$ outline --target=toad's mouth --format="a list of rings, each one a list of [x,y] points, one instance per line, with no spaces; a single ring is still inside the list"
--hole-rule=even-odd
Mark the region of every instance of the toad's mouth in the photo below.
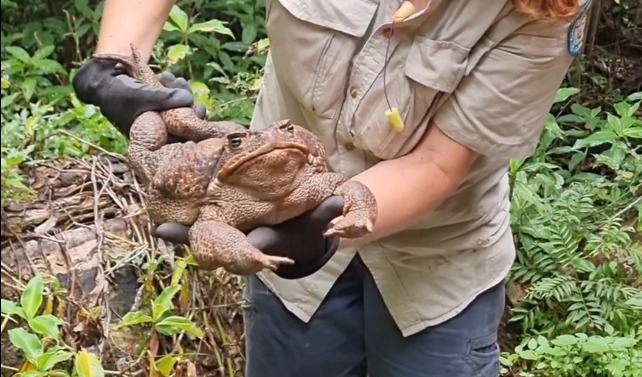
[[[242,167],[246,166],[255,161],[259,164],[262,159],[261,165],[283,165],[296,159],[305,159],[309,160],[310,150],[306,144],[294,141],[280,141],[272,143],[268,143],[250,152],[235,156],[229,160],[219,171],[218,178],[223,179],[233,174]],[[299,155],[299,158],[294,157]]]

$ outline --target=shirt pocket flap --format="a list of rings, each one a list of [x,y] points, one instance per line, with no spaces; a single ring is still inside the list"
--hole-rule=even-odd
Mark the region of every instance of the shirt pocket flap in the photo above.
[[[423,85],[434,89],[440,92],[452,93],[463,77],[466,70],[470,49],[453,42],[433,40],[422,36],[417,36],[415,41],[409,50],[404,70],[407,77]]]
[[[373,0],[271,0],[278,1],[295,17],[306,22],[338,31],[356,37],[361,37],[365,35],[374,14],[377,8],[377,3]]]
[[[417,35],[403,57],[398,58],[402,65],[398,64],[399,70],[390,70],[385,85],[381,79],[371,85],[367,93],[360,102],[355,112],[351,130],[354,135],[354,144],[363,149],[367,150],[380,159],[391,159],[405,154],[411,151],[419,141],[441,101],[442,93],[450,94],[455,91],[465,74],[470,49],[454,42],[436,40]],[[400,132],[393,129],[384,114],[388,108],[387,101],[382,98],[389,98],[392,106],[397,108],[405,126]]]

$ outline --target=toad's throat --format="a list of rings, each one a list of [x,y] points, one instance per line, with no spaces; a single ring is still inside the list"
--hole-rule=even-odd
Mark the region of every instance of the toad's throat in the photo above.
[[[309,148],[304,144],[292,141],[279,141],[281,142],[267,144],[249,153],[240,154],[231,158],[227,162],[220,170],[218,174],[218,179],[222,180],[232,175],[239,169],[252,161],[267,157],[275,152],[283,151],[287,152],[282,155],[285,156],[292,156],[294,152],[304,157],[308,156],[310,152]],[[277,157],[276,159],[281,159],[281,157]]]

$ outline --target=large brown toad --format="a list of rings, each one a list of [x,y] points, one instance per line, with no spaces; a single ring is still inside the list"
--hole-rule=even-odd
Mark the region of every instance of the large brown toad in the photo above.
[[[213,269],[221,267],[230,272],[243,275],[255,273],[265,268],[276,270],[280,265],[294,263],[290,258],[266,255],[249,243],[244,233],[258,226],[275,225],[307,212],[332,195],[341,195],[344,199],[343,213],[326,233],[348,238],[356,238],[371,232],[377,215],[376,200],[368,188],[358,181],[347,180],[342,174],[327,172],[324,148],[313,134],[287,120],[280,121],[261,131],[233,130],[220,137],[182,143],[166,144],[168,130],[162,116],[156,112],[145,112],[138,117],[131,128],[128,157],[133,170],[146,184],[148,213],[155,223],[177,222],[190,226],[189,240],[193,256],[201,269]],[[124,60],[128,57],[115,57]]]

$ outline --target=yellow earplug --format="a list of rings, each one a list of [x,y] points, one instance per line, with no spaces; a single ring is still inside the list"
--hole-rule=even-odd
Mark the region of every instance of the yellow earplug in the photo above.
[[[416,8],[414,4],[412,2],[408,1],[404,1],[403,3],[397,11],[393,14],[392,19],[393,24],[397,24],[401,22],[416,12]]]
[[[395,131],[399,132],[403,131],[404,127],[404,123],[400,115],[398,108],[394,107],[387,110],[386,110],[385,114],[389,121],[392,127]]]

